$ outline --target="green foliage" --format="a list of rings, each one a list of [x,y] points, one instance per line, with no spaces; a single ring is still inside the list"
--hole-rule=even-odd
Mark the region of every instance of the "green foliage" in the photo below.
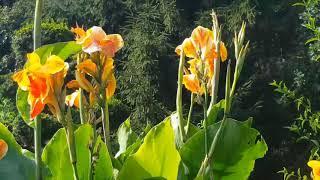
[[[248,178],[254,167],[255,160],[264,156],[268,148],[264,140],[258,131],[250,127],[247,123],[241,122],[231,119],[226,119],[227,123],[221,137],[218,141],[217,149],[214,151],[213,158],[211,162],[211,166],[213,173],[215,179],[235,179],[244,180]],[[188,168],[190,173],[189,178],[193,179],[196,175],[205,156],[204,143],[204,130],[201,130],[187,141],[180,151],[182,160]],[[208,141],[211,143],[221,123],[217,123],[208,127]]]
[[[32,23],[28,23],[19,29],[15,31],[12,40],[12,48],[16,62],[15,64],[17,69],[22,67],[24,63],[26,58],[26,54],[32,52],[33,50],[32,37],[33,29],[33,25]],[[42,44],[49,44],[57,42],[72,40],[73,36],[66,24],[67,23],[59,22],[49,21],[45,21],[41,23],[42,33]]]
[[[286,168],[282,168],[284,169],[278,172],[279,174],[283,174],[283,180],[289,180],[293,179],[298,180],[308,180],[308,177],[306,175],[302,175],[301,172],[300,168],[296,171],[298,172],[291,171],[290,173]]]
[[[144,139],[143,143],[135,154],[128,158],[124,165],[119,173],[119,179],[128,179],[137,180],[149,178],[177,179],[178,171],[180,160],[180,156],[178,152],[175,147],[174,134],[172,129],[170,120],[166,120],[151,129]]]
[[[2,139],[7,143],[8,147],[8,151],[6,155],[0,162],[0,179],[12,179],[21,180],[25,179],[30,180],[35,179],[35,176],[34,171],[30,171],[30,169],[34,169],[35,168],[35,164],[33,160],[27,157],[23,154],[23,151],[19,144],[16,142],[14,137],[6,127],[1,123],[0,124],[0,139]]]
[[[93,130],[91,126],[87,124],[79,127],[75,132],[76,153],[77,157],[77,167],[79,174],[79,179],[89,179],[90,173],[90,168],[94,168],[95,176],[96,178],[103,177],[107,179],[111,179],[113,171],[111,161],[106,145],[102,142],[99,136],[94,147],[93,155],[97,158],[95,162],[91,162],[91,157],[90,159],[91,152],[90,147],[92,147],[93,137]],[[43,162],[47,165],[53,175],[48,177],[46,178],[61,179],[73,179],[73,173],[71,162],[69,156],[68,144],[66,138],[66,134],[65,129],[60,129],[54,136],[46,146],[43,151],[42,158]]]
[[[128,20],[124,28],[123,34],[127,43],[124,49],[124,54],[122,66],[124,70],[120,73],[120,88],[121,96],[129,106],[133,108],[131,118],[133,122],[156,122],[164,118],[166,114],[166,109],[160,99],[159,89],[160,81],[159,62],[168,57],[169,52],[175,52],[170,48],[169,35],[175,30],[174,19],[179,17],[173,1],[161,0],[156,0],[154,1],[148,1],[137,3],[134,1],[129,1],[125,4],[133,11],[128,17]]]

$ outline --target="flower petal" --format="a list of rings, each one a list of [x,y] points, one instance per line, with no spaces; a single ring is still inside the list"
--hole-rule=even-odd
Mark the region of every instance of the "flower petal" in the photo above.
[[[106,95],[107,99],[109,99],[114,95],[116,88],[116,79],[113,73],[110,77],[110,79],[108,79],[106,91]]]
[[[72,89],[76,89],[80,88],[80,86],[77,80],[72,80],[66,84],[67,88]]]
[[[6,142],[2,139],[0,139],[0,160],[3,159],[6,154],[8,150],[8,146]]]
[[[93,92],[94,90],[94,89],[91,83],[85,78],[85,74],[78,71],[76,71],[76,79],[81,88],[82,88],[88,92]]]
[[[88,60],[85,60],[79,64],[77,66],[78,70],[79,70],[85,73],[90,75],[91,76],[96,78],[98,77],[97,70],[97,65],[90,59],[86,59]]]
[[[26,71],[25,70],[21,70],[21,71],[16,72],[12,77],[13,80],[18,83],[18,85],[22,90],[27,91],[30,85],[30,82]]]
[[[227,58],[228,55],[227,50],[224,43],[222,42],[220,42],[220,54],[222,62],[224,62]]]
[[[124,42],[122,36],[118,34],[109,34],[111,35],[107,35],[105,39],[103,39],[100,43],[100,45],[104,54],[108,57],[114,57],[116,52],[121,49],[124,45]]]
[[[197,55],[197,51],[195,47],[190,38],[186,38],[182,44],[183,49],[186,56],[190,58],[195,58],[199,55]]]
[[[184,75],[183,78],[183,83],[187,89],[193,93],[199,94],[203,94],[202,93],[200,85],[200,82],[196,77],[194,74],[187,74],[189,75]]]
[[[77,90],[71,94],[66,96],[65,103],[70,107],[74,106],[73,105],[77,107],[78,108],[79,108],[80,92]]]
[[[39,71],[39,72],[44,73],[50,74],[54,74],[64,69],[65,67],[65,63],[60,57],[55,55],[52,55],[48,57],[45,64],[43,65]]]
[[[198,27],[194,29],[191,35],[191,39],[195,46],[197,50],[199,47],[202,52],[204,48],[205,48],[208,42],[209,38],[213,38],[213,35],[212,31],[207,28],[201,27],[203,26],[198,26]],[[210,37],[211,35],[212,37]]]
[[[39,98],[35,98],[31,96],[30,95],[29,93],[28,101],[30,106],[30,118],[33,119],[43,111],[45,104],[43,103],[42,102]]]
[[[104,62],[103,61],[103,65],[104,65],[102,74],[101,79],[103,83],[105,83],[109,77],[112,72],[113,74],[114,67],[113,62],[114,64],[114,60],[111,58],[106,58]]]

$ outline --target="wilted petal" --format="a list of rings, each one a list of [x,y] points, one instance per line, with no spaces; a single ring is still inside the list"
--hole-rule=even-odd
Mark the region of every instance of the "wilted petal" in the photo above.
[[[114,67],[113,62],[114,64],[114,60],[111,58],[106,58],[103,64],[104,64],[103,70],[101,78],[102,82],[105,83],[109,77],[112,72],[113,74]]]
[[[80,86],[77,80],[72,80],[66,84],[67,88],[72,89],[76,89],[80,88]]]
[[[90,75],[91,76],[96,78],[98,77],[97,70],[97,66],[94,62],[93,63],[91,59],[88,59],[84,61],[77,65],[78,70],[79,70],[83,72]]]
[[[85,74],[78,71],[76,71],[76,79],[80,86],[82,88],[88,92],[90,92],[94,91],[94,89],[91,83],[85,78]]]

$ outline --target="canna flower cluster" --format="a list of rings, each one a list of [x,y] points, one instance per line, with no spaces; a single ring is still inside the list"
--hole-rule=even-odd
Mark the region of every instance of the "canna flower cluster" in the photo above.
[[[17,83],[20,89],[24,91],[28,91],[28,103],[30,106],[30,115],[31,121],[44,110],[45,105],[49,105],[48,106],[51,112],[59,118],[61,116],[63,100],[63,92],[64,77],[65,77],[69,67],[68,63],[66,63],[59,57],[55,55],[49,56],[44,63],[41,63],[40,57],[34,52],[27,54],[27,61],[25,65],[24,69],[17,72],[12,76],[13,80]]]
[[[194,29],[190,37],[185,39],[182,44],[177,47],[175,51],[180,57],[182,54],[181,50],[184,52],[185,56],[189,58],[188,62],[189,68],[184,70],[183,83],[187,89],[193,93],[201,95],[204,93],[205,87],[211,86],[210,80],[212,79],[214,70],[214,61],[219,59],[219,56],[223,62],[227,59],[227,50],[223,42],[220,43],[220,52],[218,55],[216,50],[217,48],[214,42],[215,39],[213,31],[207,28],[201,27],[203,26],[199,26]]]
[[[113,58],[116,52],[122,48],[124,44],[122,37],[118,34],[113,34],[107,35],[101,27],[94,26],[86,31],[82,28],[78,27],[72,29],[76,36],[76,43],[82,46],[82,49],[85,54],[77,66],[76,76],[76,80],[70,81],[67,85],[68,88],[75,89],[75,91],[71,94],[66,97],[66,104],[70,106],[74,106],[79,107],[80,91],[76,89],[82,88],[89,93],[89,101],[90,105],[103,100],[111,98],[114,94],[116,87],[116,80],[114,74],[114,62]],[[88,79],[88,76],[92,78]]]

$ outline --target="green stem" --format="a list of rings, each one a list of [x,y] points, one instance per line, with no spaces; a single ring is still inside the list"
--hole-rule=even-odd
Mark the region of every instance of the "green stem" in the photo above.
[[[41,150],[41,119],[38,117],[36,117],[35,120],[34,134],[35,154],[35,159],[36,167],[35,171],[36,175],[36,180],[38,180],[42,179]],[[35,51],[41,44],[41,20],[43,1],[41,0],[36,0],[35,12],[34,17],[34,33],[33,35],[34,39],[33,45]]]
[[[68,144],[70,158],[73,170],[74,178],[74,180],[78,180],[79,179],[78,175],[77,166],[77,160],[76,153],[75,138],[73,128],[72,122],[71,119],[67,119],[67,125],[65,126],[67,142]]]
[[[226,80],[225,100],[226,105],[223,119],[219,127],[211,144],[210,149],[207,156],[205,156],[205,157],[198,172],[197,177],[204,175],[205,171],[206,170],[208,166],[210,166],[213,156],[213,154],[216,148],[218,140],[219,140],[222,133],[226,124],[226,120],[230,111],[230,76],[231,72],[230,67],[230,62],[229,60],[228,64]]]
[[[109,119],[108,102],[106,98],[104,99],[106,99],[103,107],[101,107],[102,122],[103,128],[103,133],[105,142],[108,148],[109,153],[111,152],[110,139],[110,134]]]
[[[178,116],[179,124],[179,134],[182,142],[183,144],[184,135],[184,131],[183,126],[184,128],[183,117],[182,100],[182,87],[183,75],[183,71],[185,60],[185,55],[182,49],[181,51],[180,60],[179,64],[178,75],[178,80],[177,84],[178,84],[177,90],[176,103],[176,107]]]
[[[193,109],[194,101],[194,93],[191,93],[191,98],[190,107],[188,115],[187,124],[185,130],[186,136],[187,136],[189,131],[191,118]]]
[[[41,159],[41,120],[38,116],[33,120],[35,121],[34,134],[35,151],[35,155],[36,171],[36,179],[38,180],[42,179]]]
[[[207,157],[208,154],[208,142],[207,127],[207,107],[208,95],[207,88],[205,85],[205,99],[203,105],[203,114],[204,118],[203,123],[204,130],[205,140],[205,153]]]
[[[81,124],[85,124],[86,123],[86,119],[84,113],[85,113],[84,111],[84,107],[83,98],[84,100],[83,93],[83,89],[81,88],[79,88],[80,97],[79,100],[79,109]],[[78,54],[77,59],[77,64],[80,64],[81,60],[81,56],[82,55]]]

